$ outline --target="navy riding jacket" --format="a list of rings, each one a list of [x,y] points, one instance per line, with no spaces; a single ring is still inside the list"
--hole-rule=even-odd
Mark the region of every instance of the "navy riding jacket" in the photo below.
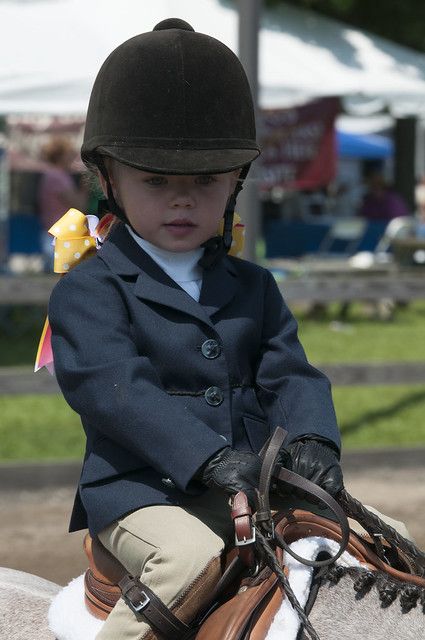
[[[306,434],[317,434],[332,441],[339,447],[340,443],[328,378],[309,364],[297,336],[297,324],[285,303],[271,274],[265,269],[246,261],[226,256],[210,269],[204,270],[200,299],[197,303],[155,263],[133,240],[123,225],[119,223],[96,256],[80,264],[60,280],[52,292],[49,310],[56,375],[66,401],[80,416],[87,438],[86,451],[69,531],[88,527],[92,536],[123,515],[140,507],[157,504],[178,504],[184,493],[185,502],[206,489],[193,478],[199,468],[216,452],[227,445],[237,449],[258,452],[276,426],[287,428],[291,440]]]

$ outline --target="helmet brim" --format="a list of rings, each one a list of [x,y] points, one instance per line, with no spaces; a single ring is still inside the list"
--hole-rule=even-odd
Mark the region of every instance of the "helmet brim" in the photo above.
[[[260,153],[259,148],[241,149],[168,149],[133,147],[121,147],[115,146],[98,146],[95,154],[110,157],[126,165],[149,172],[173,175],[192,175],[225,173],[245,166],[251,163]]]

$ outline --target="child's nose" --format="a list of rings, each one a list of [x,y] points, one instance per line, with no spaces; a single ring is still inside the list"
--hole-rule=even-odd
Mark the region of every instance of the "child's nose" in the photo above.
[[[180,187],[182,188],[177,189],[173,195],[171,205],[174,208],[192,208],[195,204],[193,196],[189,189],[185,187]]]

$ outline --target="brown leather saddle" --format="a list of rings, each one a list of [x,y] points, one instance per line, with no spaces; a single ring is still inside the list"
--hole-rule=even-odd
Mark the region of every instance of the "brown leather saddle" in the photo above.
[[[264,454],[255,524],[244,493],[238,493],[233,500],[232,516],[235,526],[235,546],[224,564],[221,575],[205,575],[204,579],[209,580],[208,599],[191,604],[174,615],[140,580],[129,575],[119,561],[106,550],[99,541],[87,535],[84,541],[84,548],[90,563],[85,575],[85,603],[90,612],[98,618],[105,619],[121,596],[135,612],[143,615],[154,630],[152,637],[170,640],[194,638],[198,640],[264,640],[271,623],[285,596],[291,601],[289,584],[285,579],[285,568],[282,563],[284,549],[302,562],[317,567],[331,564],[347,549],[368,571],[385,573],[393,579],[425,589],[425,555],[344,492],[339,504],[315,485],[286,470],[279,471],[280,479],[303,490],[324,502],[334,513],[336,521],[299,509],[271,514],[268,495],[277,451],[283,442],[284,432],[278,428]],[[334,557],[316,561],[306,561],[287,549],[292,542],[311,536],[330,538],[338,543],[339,549]],[[346,514],[358,520],[370,534],[362,537],[350,530]],[[265,561],[264,549],[270,549],[274,559],[270,562]],[[258,553],[259,541],[263,546],[262,552]]]

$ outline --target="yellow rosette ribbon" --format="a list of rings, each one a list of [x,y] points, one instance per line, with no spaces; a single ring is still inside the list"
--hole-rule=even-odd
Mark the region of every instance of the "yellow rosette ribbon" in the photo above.
[[[87,216],[77,209],[71,208],[49,229],[49,233],[54,237],[54,272],[64,274],[82,261],[95,254],[97,246],[96,240],[98,236],[97,229],[99,221],[96,216]],[[39,344],[36,357],[34,370],[35,372],[45,366],[52,375],[54,374],[53,355],[51,345],[51,330],[48,318],[46,318]]]
[[[55,238],[54,243],[54,272],[63,274],[68,272],[71,268],[75,266],[85,259],[96,253],[96,238],[93,231],[90,230],[89,220],[93,217],[96,227],[99,220],[94,216],[87,216],[76,209],[71,208],[49,229],[49,233]]]

